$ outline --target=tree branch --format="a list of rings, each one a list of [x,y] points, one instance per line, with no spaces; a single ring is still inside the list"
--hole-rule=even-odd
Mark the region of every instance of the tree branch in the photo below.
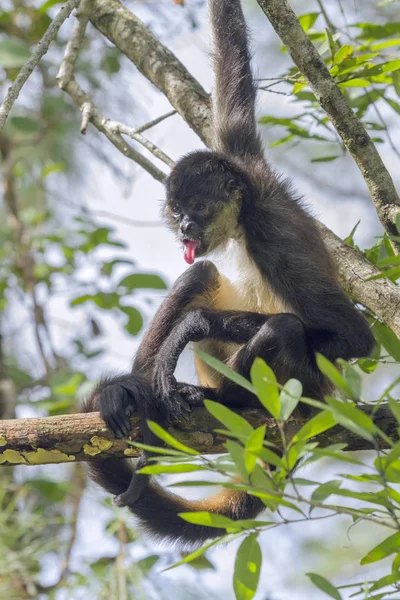
[[[380,220],[389,234],[397,236],[396,216],[400,214],[400,200],[392,179],[379,154],[363,125],[347,102],[328,70],[323,60],[303,29],[287,0],[257,0],[278,35],[287,48],[294,62],[305,77],[314,93],[318,101],[327,114],[359,168],[368,187]]]
[[[87,93],[84,92],[77,82],[74,75],[75,66],[84,37],[91,10],[91,0],[82,0],[77,13],[77,21],[65,51],[64,57],[57,76],[59,87],[68,93],[80,109],[82,114],[81,131],[85,135],[90,120],[100,132],[104,134],[113,145],[123,154],[138,164],[157,180],[163,182],[166,176],[164,172],[159,169],[149,160],[130,146],[113,126],[113,122],[103,116]],[[143,139],[141,135],[137,133],[137,140],[143,144]],[[154,154],[156,148],[153,143],[151,150]]]
[[[17,77],[13,83],[8,89],[6,96],[0,107],[0,130],[3,128],[12,107],[17,99],[22,88],[41,59],[47,52],[51,43],[55,38],[60,28],[64,22],[70,15],[72,11],[78,4],[80,0],[69,0],[60,10],[35,48],[30,58],[21,69]]]
[[[346,244],[322,223],[318,223],[325,242],[335,262],[338,276],[342,286],[351,297],[368,308],[382,320],[400,338],[400,288],[393,283],[389,279],[383,278],[372,280],[370,278],[379,274],[379,270],[368,261],[357,251]]]
[[[202,87],[191,75],[183,65],[168,48],[162,45],[146,26],[133,14],[123,6],[119,0],[93,0],[93,9],[90,19],[93,25],[125,54],[136,66],[140,72],[165,94],[171,104],[203,141],[207,145],[212,146],[210,103],[209,96]]]
[[[30,465],[84,461],[93,461],[138,456],[140,451],[121,439],[114,438],[97,412],[84,414],[76,414],[39,418],[17,419],[0,421],[0,465]],[[220,427],[220,423],[204,408],[197,408],[192,411],[190,421],[186,423],[178,423],[170,430],[177,439],[204,454],[218,454],[226,452],[223,435],[215,433],[214,429]],[[373,445],[349,431],[337,426],[332,429],[317,436],[321,447],[334,443],[347,443],[350,451],[373,449]],[[268,440],[281,447],[281,436],[275,421],[263,409],[242,409],[236,412],[246,418],[254,428],[266,423]],[[384,406],[378,409],[373,420],[391,439],[397,439],[396,424],[390,411]],[[287,439],[292,437],[309,418],[303,417],[291,417],[286,426]],[[141,441],[141,434],[139,418],[134,416],[131,420],[132,427],[130,439],[134,441]]]

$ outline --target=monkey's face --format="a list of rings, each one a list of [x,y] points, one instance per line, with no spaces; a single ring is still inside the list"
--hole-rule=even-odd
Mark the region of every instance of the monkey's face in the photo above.
[[[208,152],[197,152],[181,159],[174,168],[166,183],[167,199],[164,209],[164,215],[170,228],[176,233],[179,241],[184,245],[184,257],[187,263],[192,264],[197,257],[204,256],[226,243],[236,233],[241,204],[241,187],[238,174],[225,159],[221,159],[218,155]]]

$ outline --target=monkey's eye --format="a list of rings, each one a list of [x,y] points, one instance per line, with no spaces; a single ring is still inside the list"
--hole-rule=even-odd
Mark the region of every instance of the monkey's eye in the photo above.
[[[200,212],[200,213],[204,212],[206,208],[205,204],[201,203],[196,203],[195,208],[196,212]]]

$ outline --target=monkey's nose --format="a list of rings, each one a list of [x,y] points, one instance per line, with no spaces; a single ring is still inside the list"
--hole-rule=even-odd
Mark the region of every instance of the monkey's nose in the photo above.
[[[190,233],[194,231],[195,229],[195,223],[191,221],[187,221],[189,222],[183,222],[180,227],[182,233]]]

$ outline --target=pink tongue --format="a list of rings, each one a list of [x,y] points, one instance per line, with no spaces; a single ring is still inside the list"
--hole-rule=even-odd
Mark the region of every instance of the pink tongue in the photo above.
[[[194,263],[196,251],[199,245],[199,241],[185,241],[184,244],[184,257],[185,261],[189,264],[193,264]]]

